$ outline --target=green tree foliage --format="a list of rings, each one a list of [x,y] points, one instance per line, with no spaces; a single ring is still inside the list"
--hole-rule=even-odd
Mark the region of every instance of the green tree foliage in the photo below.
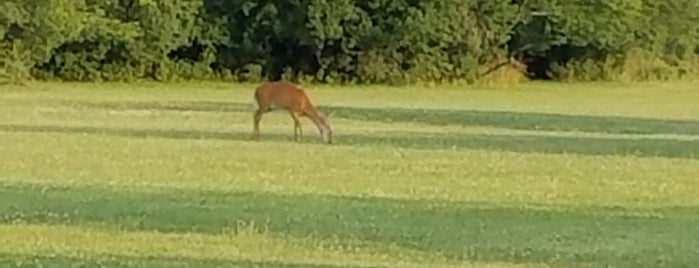
[[[517,46],[529,46],[527,52],[536,58],[538,66],[549,72],[545,75],[560,79],[590,80],[667,80],[699,75],[696,48],[699,43],[699,0],[660,1],[646,0],[587,0],[575,1],[553,0],[531,0],[526,7],[544,15],[530,19],[519,27],[516,32]]]
[[[476,81],[488,70],[516,60],[525,63],[534,78],[589,80],[650,80],[695,77],[699,74],[699,0],[654,1],[650,0],[523,0],[501,1],[478,0],[111,0],[2,0],[0,4],[0,76],[20,81],[30,78],[82,81],[212,79],[251,81],[279,78],[319,82],[400,83]]]
[[[0,68],[17,79],[25,79],[29,74],[29,70],[36,64],[47,61],[51,56],[54,49],[78,35],[84,25],[84,15],[79,11],[80,5],[79,1],[65,0],[39,0],[33,1],[11,0],[5,0],[0,5],[0,33],[3,37],[0,41]]]

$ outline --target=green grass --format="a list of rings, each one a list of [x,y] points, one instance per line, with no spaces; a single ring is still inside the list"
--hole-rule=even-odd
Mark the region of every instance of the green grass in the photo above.
[[[313,125],[304,120],[305,142],[294,143],[291,117],[281,111],[265,115],[262,122],[262,141],[251,141],[252,119],[249,102],[253,85],[197,84],[105,84],[37,83],[25,88],[0,86],[0,267],[542,267],[692,267],[699,263],[699,158],[699,92],[689,84],[646,84],[630,86],[609,84],[528,84],[513,90],[310,87],[311,98],[330,116],[336,135],[336,145],[322,144]]]

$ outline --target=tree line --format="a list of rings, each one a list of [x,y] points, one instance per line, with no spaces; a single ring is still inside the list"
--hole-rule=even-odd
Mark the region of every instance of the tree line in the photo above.
[[[168,81],[187,79],[250,81],[285,79],[329,83],[376,83],[393,84],[427,82],[433,83],[474,82],[498,67],[508,65],[517,66],[531,78],[563,80],[666,80],[696,77],[699,73],[699,0],[520,0],[504,1],[480,0],[116,0],[1,0],[0,5],[0,77],[16,80],[30,79],[80,81],[127,81],[145,79]]]

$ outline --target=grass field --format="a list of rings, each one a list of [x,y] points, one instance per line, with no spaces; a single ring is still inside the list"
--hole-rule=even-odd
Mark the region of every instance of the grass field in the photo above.
[[[635,85],[531,83],[512,90],[490,89],[349,88],[309,87],[311,98],[330,116],[337,144],[323,145],[313,124],[304,120],[305,142],[294,143],[291,117],[280,111],[265,115],[262,122],[262,141],[251,141],[252,117],[249,106],[253,85],[202,84],[103,84],[37,83],[24,87],[0,86],[0,267],[527,267],[696,267],[699,263],[699,90],[689,83]]]

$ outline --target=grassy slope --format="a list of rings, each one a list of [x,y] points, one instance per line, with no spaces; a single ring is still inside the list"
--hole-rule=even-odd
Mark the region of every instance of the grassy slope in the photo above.
[[[428,266],[471,265],[479,267],[602,265],[623,266],[680,266],[699,262],[697,236],[699,173],[699,120],[698,92],[686,84],[650,84],[628,88],[610,85],[527,85],[521,90],[493,90],[411,89],[311,88],[312,98],[331,116],[339,144],[332,146],[320,145],[314,127],[305,122],[306,144],[290,143],[292,128],[288,116],[278,111],[263,118],[263,142],[250,142],[250,85],[117,85],[37,84],[28,89],[0,88],[0,264],[31,266],[37,263],[69,267],[77,264],[134,267],[146,266],[337,267],[390,266]],[[265,230],[234,232],[240,223],[252,221]]]

